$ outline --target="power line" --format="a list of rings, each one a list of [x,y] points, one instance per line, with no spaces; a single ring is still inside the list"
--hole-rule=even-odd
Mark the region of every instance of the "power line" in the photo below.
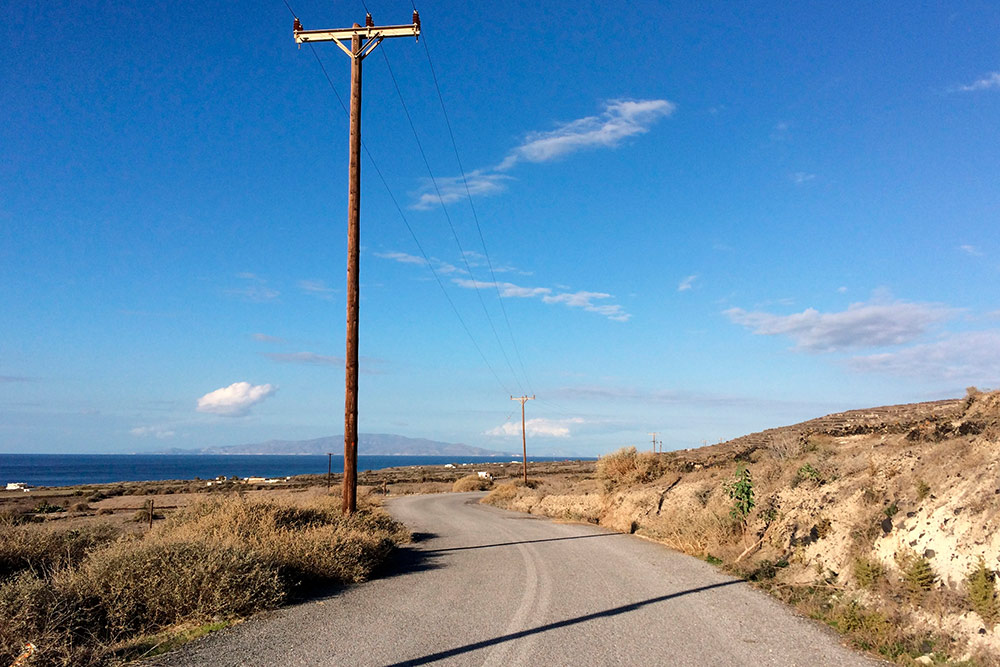
[[[405,215],[382,172],[366,144],[362,141],[361,146],[384,187],[397,212],[435,279],[453,312],[481,358],[498,384],[506,394],[509,390],[501,379],[484,353],[445,287],[443,282]],[[313,44],[307,44],[343,111],[349,115],[349,111]],[[282,1],[294,17],[298,17],[287,1]]]
[[[425,34],[424,48],[437,94],[445,120],[451,142],[460,171],[461,176],[491,276],[504,317],[512,344],[525,381],[530,391],[531,384],[516,342],[513,331],[495,273],[492,261],[486,246],[485,240],[462,161],[458,149],[453,130],[440,87],[429,49],[428,42]]]
[[[461,243],[440,189],[439,185],[427,158],[411,115],[406,104],[386,53],[382,51],[382,55],[406,117],[413,133],[418,149],[429,175],[446,219],[466,268],[473,283],[476,294],[495,338],[516,383],[520,385],[520,381],[502,342],[476,283],[475,276],[469,263],[467,255]]]

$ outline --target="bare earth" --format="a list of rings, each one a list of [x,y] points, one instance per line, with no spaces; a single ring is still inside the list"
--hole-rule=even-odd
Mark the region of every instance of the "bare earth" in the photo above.
[[[529,665],[735,665],[873,665],[878,663],[844,648],[827,628],[801,617],[773,599],[705,563],[640,538],[582,524],[564,523],[484,506],[477,502],[483,493],[401,497],[391,500],[387,507],[416,533],[417,541],[401,553],[389,575],[306,603],[270,613],[183,647],[150,663],[157,665]]]

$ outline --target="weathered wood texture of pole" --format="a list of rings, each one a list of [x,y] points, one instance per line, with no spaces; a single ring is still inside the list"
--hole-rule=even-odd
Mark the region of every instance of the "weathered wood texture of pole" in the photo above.
[[[362,43],[360,34],[353,34],[351,41],[352,61],[351,80],[349,158],[347,309],[346,345],[345,429],[344,468],[342,510],[346,515],[356,511],[357,477],[358,358],[359,308],[360,194],[361,105],[362,83]]]

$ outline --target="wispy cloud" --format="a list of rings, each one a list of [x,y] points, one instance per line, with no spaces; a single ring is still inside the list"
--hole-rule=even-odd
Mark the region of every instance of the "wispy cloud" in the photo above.
[[[267,281],[252,273],[238,273],[236,277],[246,282],[242,288],[227,289],[223,292],[228,295],[240,298],[247,301],[256,302],[266,302],[275,300],[280,296],[280,292],[272,288],[267,286]]]
[[[381,253],[377,252],[373,254],[378,258],[389,259],[400,263],[422,265],[426,265],[426,261],[424,258],[406,253],[400,252],[389,252]]]
[[[898,376],[996,386],[1000,381],[1000,330],[987,331],[963,332],[950,335],[938,341],[916,345],[902,350],[852,358],[848,363],[855,371],[884,373]]]
[[[586,423],[582,417],[571,418],[552,420],[554,419],[537,418],[526,420],[524,424],[526,434],[530,436],[539,437],[566,438],[571,437],[571,426]],[[484,435],[505,437],[516,436],[520,437],[522,433],[520,424],[509,421],[485,432]]]
[[[810,181],[814,180],[816,178],[816,174],[804,172],[795,172],[790,175],[791,180],[797,185],[801,185]]]
[[[981,78],[974,81],[968,84],[958,86],[953,89],[960,92],[971,92],[992,89],[1000,89],[1000,71],[994,71]]]
[[[197,400],[197,411],[231,417],[238,417],[247,414],[250,408],[275,393],[278,389],[269,384],[259,385],[252,385],[245,381],[235,383],[208,393]]]
[[[337,290],[326,285],[324,281],[320,280],[300,280],[297,284],[298,288],[304,293],[326,300],[332,300],[333,296]]]
[[[452,282],[461,287],[469,289],[498,289],[501,297],[530,298],[546,296],[552,294],[552,289],[544,287],[523,287],[507,282],[495,282],[455,278]]]
[[[410,207],[417,210],[426,210],[466,198],[468,195],[477,196],[488,196],[498,194],[505,189],[504,183],[512,178],[508,175],[499,173],[480,170],[476,170],[466,175],[465,180],[461,177],[440,177],[433,180],[425,179],[419,190],[419,194],[416,202]]]
[[[286,343],[285,339],[261,333],[252,333],[252,338],[256,341],[264,343],[277,344]]]
[[[548,131],[531,132],[494,167],[476,170],[467,174],[465,179],[458,177],[437,178],[435,187],[433,182],[425,181],[416,194],[416,200],[410,208],[425,210],[466,197],[467,192],[475,196],[492,196],[504,191],[507,183],[512,177],[507,173],[520,162],[545,163],[585,149],[618,147],[628,138],[646,133],[659,119],[670,116],[677,109],[674,103],[663,99],[645,100],[618,99],[606,102],[602,113],[563,123]]]
[[[496,282],[461,279],[454,279],[453,283],[461,287],[471,289],[498,289],[502,298],[540,298],[544,303],[551,304],[560,303],[573,308],[581,308],[586,311],[597,313],[615,321],[626,321],[631,318],[631,314],[627,313],[620,304],[594,303],[600,300],[610,299],[614,296],[608,293],[584,291],[555,293],[552,288],[544,287],[525,287],[507,282]]]
[[[562,303],[570,307],[582,308],[587,311],[597,313],[615,321],[627,321],[631,318],[631,314],[625,312],[622,306],[617,304],[595,304],[594,301],[613,298],[611,294],[596,292],[581,291],[573,293],[565,293],[543,296],[542,300],[546,303]]]
[[[311,352],[299,352],[295,353],[265,353],[264,356],[274,361],[281,363],[292,363],[312,365],[334,365],[339,366],[344,364],[344,359],[340,357],[316,354]]]
[[[154,437],[158,439],[167,439],[174,436],[176,432],[164,426],[143,426],[130,429],[130,434],[137,437]]]
[[[692,288],[695,281],[698,277],[697,275],[690,275],[681,280],[677,288],[678,292],[688,291]]]
[[[606,104],[602,114],[578,119],[565,123],[550,131],[530,133],[522,144],[513,149],[496,169],[504,171],[522,161],[536,163],[549,161],[585,149],[598,147],[613,148],[619,145],[627,138],[648,132],[650,127],[661,118],[671,115],[676,109],[676,105],[666,100],[612,100]]]
[[[931,325],[950,318],[957,311],[939,304],[873,301],[866,303],[854,303],[842,312],[823,313],[811,308],[797,314],[781,315],[764,312],[748,312],[737,307],[723,312],[731,321],[751,329],[758,335],[779,335],[791,338],[799,349],[819,352],[903,344],[914,340],[926,332]]]
[[[971,256],[983,256],[983,252],[973,245],[965,244],[959,246],[959,249]]]

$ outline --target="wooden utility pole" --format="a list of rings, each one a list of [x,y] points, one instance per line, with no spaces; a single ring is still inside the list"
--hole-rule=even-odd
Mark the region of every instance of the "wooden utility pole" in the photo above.
[[[656,437],[659,434],[656,432],[647,433],[652,437],[653,454],[657,453],[657,449],[656,446],[657,442]]]
[[[298,18],[294,20],[293,35],[297,44],[328,41],[334,41],[351,59],[351,84],[349,150],[348,226],[347,313],[345,371],[344,469],[342,510],[346,515],[356,511],[357,481],[358,348],[359,316],[360,187],[362,62],[386,37],[420,36],[420,21],[418,13],[414,9],[411,25],[375,26],[370,14],[366,14],[366,26],[355,23],[352,28],[328,30],[304,30]],[[350,40],[350,48],[344,44]]]
[[[511,396],[511,400],[516,401],[520,401],[521,405],[522,421],[522,440],[523,462],[523,480],[526,486],[527,484],[527,469],[526,446],[525,408],[525,402],[529,400],[534,400],[536,396],[532,395],[531,397],[526,396],[516,397]]]

